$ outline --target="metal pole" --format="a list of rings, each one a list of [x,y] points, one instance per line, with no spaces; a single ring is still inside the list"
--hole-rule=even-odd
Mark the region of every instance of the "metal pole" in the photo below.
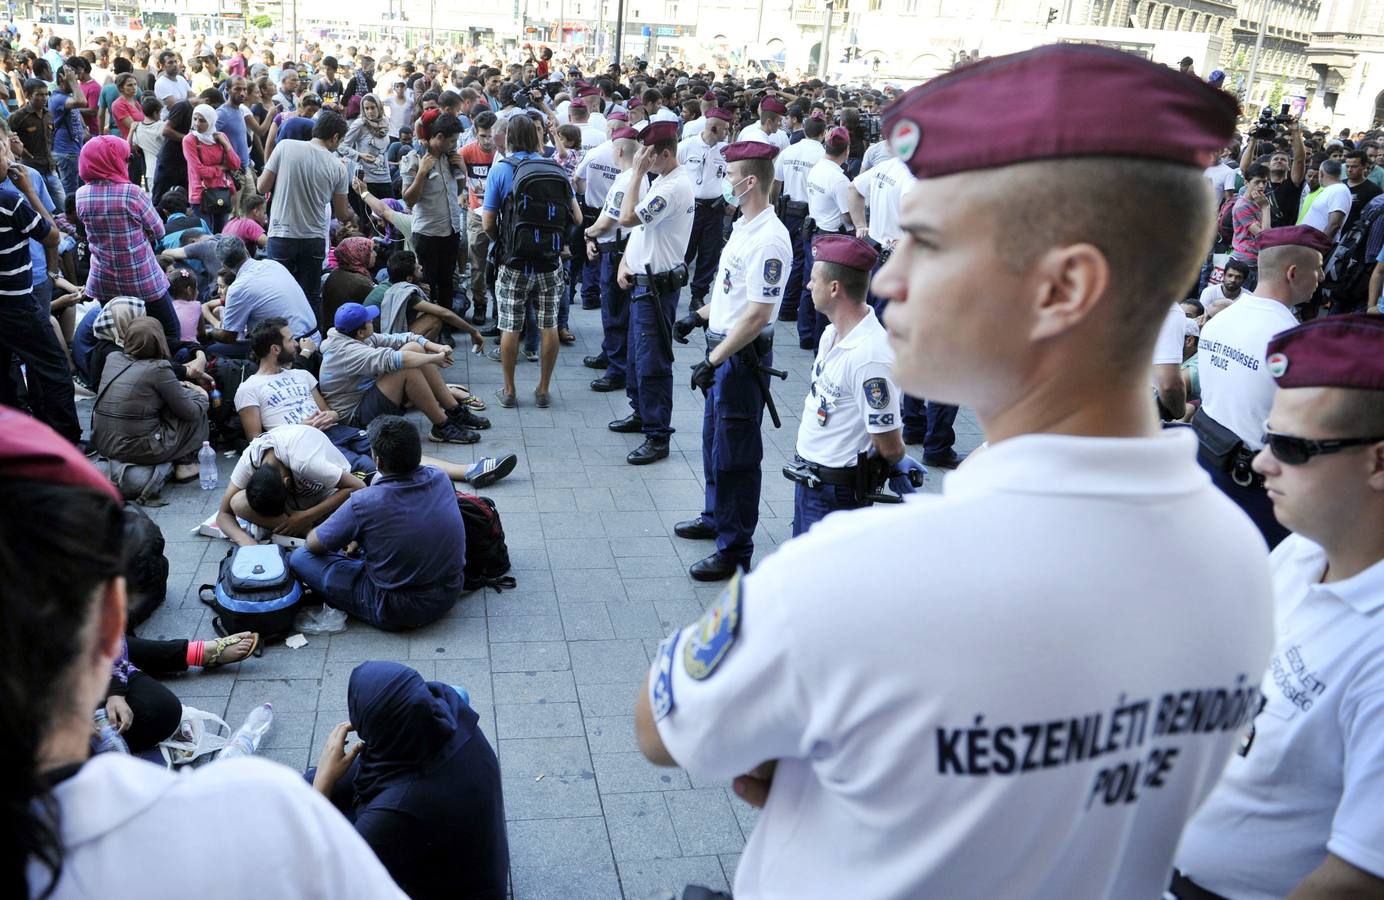
[[[560,48],[563,42],[565,31],[565,0],[560,0],[559,9],[559,25],[557,38],[557,42]]]
[[[834,10],[834,0],[826,0],[825,5],[823,33],[819,58],[819,69],[818,76],[824,80],[828,79],[830,52],[830,42]]]
[[[617,0],[617,17],[615,26],[614,51],[613,61],[618,67],[622,58],[622,49],[623,37],[625,4],[624,0]]]
[[[298,38],[297,13],[297,0],[293,0],[292,15],[292,32],[291,57],[294,62],[296,67],[297,60]]]
[[[1261,0],[1260,11],[1260,18],[1255,45],[1252,54],[1244,91],[1244,102],[1248,105],[1251,101],[1252,92],[1258,73],[1258,64],[1265,35],[1269,0]]]
[[[429,10],[430,14],[429,19],[429,42],[431,47],[435,49],[436,44],[435,27],[435,0],[429,0]]]
[[[83,42],[82,35],[81,10],[81,0],[74,0],[77,41],[76,44],[79,52]]]

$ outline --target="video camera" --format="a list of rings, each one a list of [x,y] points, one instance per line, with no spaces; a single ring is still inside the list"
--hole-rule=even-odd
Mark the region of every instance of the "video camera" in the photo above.
[[[1278,128],[1291,122],[1293,117],[1289,113],[1290,104],[1282,103],[1276,116],[1271,106],[1264,107],[1250,134],[1254,138],[1260,140],[1268,140],[1277,136]]]

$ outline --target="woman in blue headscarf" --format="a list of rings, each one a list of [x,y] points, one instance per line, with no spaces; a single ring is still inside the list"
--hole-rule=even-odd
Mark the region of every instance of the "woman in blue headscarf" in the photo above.
[[[347,699],[351,722],[336,726],[316,769],[307,773],[314,786],[348,816],[401,888],[414,898],[505,898],[509,860],[499,769],[496,755],[477,724],[478,715],[455,688],[439,682],[425,682],[416,670],[396,662],[364,662],[351,673]],[[364,743],[346,751],[345,742],[348,731],[355,730]]]

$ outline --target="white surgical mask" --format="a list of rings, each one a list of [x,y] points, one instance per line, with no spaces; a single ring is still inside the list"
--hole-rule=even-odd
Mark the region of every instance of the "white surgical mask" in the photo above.
[[[727,179],[722,179],[723,200],[732,207],[739,207],[741,203],[741,199],[744,195],[736,195],[735,190],[736,186],[743,183],[748,180],[748,177],[733,183]]]

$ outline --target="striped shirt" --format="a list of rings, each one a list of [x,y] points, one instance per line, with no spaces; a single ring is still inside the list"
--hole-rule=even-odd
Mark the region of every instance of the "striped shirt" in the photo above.
[[[0,194],[0,299],[27,296],[32,294],[31,262],[28,243],[30,239],[43,240],[50,230],[49,224],[37,214],[25,199],[9,194]]]

